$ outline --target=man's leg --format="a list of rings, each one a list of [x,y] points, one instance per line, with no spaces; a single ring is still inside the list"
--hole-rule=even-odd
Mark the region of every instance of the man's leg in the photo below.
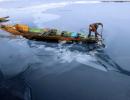
[[[95,32],[95,38],[98,38],[99,33],[96,31]]]
[[[91,35],[91,30],[89,30],[88,39]]]

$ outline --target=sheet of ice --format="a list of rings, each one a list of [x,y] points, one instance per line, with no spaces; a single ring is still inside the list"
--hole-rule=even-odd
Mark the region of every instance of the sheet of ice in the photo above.
[[[12,1],[18,1],[16,0],[0,0],[0,2]]]
[[[16,75],[20,73],[25,70],[25,69],[29,67],[29,65],[35,63],[33,62],[37,62],[37,59],[33,54],[26,43],[26,40],[21,38],[22,39],[16,39],[0,38],[0,49],[1,47],[0,52],[0,68],[4,75],[8,77],[11,77]],[[3,45],[4,43],[4,47]]]
[[[10,40],[9,38],[0,38],[0,63],[0,67],[4,73],[4,75],[16,75],[21,72],[25,70],[29,65],[31,66],[25,75],[27,82],[32,86],[33,92],[33,99],[39,100],[43,100],[43,98],[47,100],[59,99],[60,100],[92,100],[96,99],[103,100],[129,100],[130,98],[129,93],[130,89],[129,80],[129,76],[122,75],[111,71],[107,73],[99,70],[105,70],[103,66],[97,64],[97,58],[91,55],[85,53],[66,50],[66,48],[60,49],[61,50],[54,48],[50,47],[46,47],[46,45],[37,45],[33,44],[34,48],[30,48],[27,40],[22,38],[20,39],[14,39]],[[9,9],[5,8],[0,8],[1,16],[11,15],[13,22],[11,23],[16,23],[20,21],[22,23],[30,23],[33,19],[39,26],[41,21],[45,22],[45,20],[48,20],[49,23],[44,23],[45,26],[53,26],[61,28],[62,24],[65,29],[77,31],[81,28],[87,26],[86,24],[97,21],[102,21],[104,24],[104,32],[106,37],[108,48],[107,48],[109,55],[110,53],[113,58],[117,58],[121,59],[117,61],[121,62],[126,61],[126,67],[129,67],[129,51],[129,28],[129,19],[130,17],[128,13],[130,8],[129,4],[104,4],[98,5],[100,4],[88,5],[78,5],[80,4],[84,4],[84,1],[76,1],[75,3],[68,1],[66,2],[49,4],[44,6],[43,4],[26,7],[21,7],[17,9],[13,8],[13,7]],[[54,15],[55,18],[50,19],[46,19],[48,17],[41,17],[41,19],[46,18],[42,20],[37,19],[44,13],[43,16],[48,16],[50,17]],[[123,36],[123,40],[120,44],[120,40]],[[59,18],[62,18],[59,20],[55,20]],[[52,11],[46,11],[52,9]],[[94,12],[96,8],[96,13]],[[74,23],[69,23],[73,21]],[[123,58],[119,58],[123,56],[124,54]],[[55,74],[57,73],[60,74],[60,75]],[[56,10],[53,8],[57,8]],[[38,12],[38,16],[36,15]]]

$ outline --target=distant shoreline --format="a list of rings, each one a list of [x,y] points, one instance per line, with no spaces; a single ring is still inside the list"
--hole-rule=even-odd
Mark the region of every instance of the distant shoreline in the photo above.
[[[118,0],[120,1],[104,1],[106,0],[100,2],[110,2],[121,3],[126,2],[130,2],[130,1],[125,0],[127,1]]]

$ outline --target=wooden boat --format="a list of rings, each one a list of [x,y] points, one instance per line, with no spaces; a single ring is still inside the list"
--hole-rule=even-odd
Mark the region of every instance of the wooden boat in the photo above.
[[[18,25],[1,25],[1,29],[14,35],[20,35],[28,39],[32,40],[41,41],[54,42],[58,42],[65,41],[67,43],[75,43],[73,42],[78,43],[97,43],[102,41],[102,38],[101,37],[95,38],[96,37],[92,35],[92,36],[88,38],[86,35],[86,37],[78,36],[77,37],[65,36],[61,33],[64,31],[60,32],[60,36],[59,33],[57,35],[57,31],[54,35],[51,31],[55,29],[49,29],[47,34],[44,33],[46,32],[31,32],[25,29],[20,30],[15,27]],[[43,30],[45,30],[44,28]],[[27,28],[27,25],[26,26]]]

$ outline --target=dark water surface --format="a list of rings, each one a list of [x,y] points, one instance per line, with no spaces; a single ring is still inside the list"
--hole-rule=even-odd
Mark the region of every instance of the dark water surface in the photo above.
[[[1,85],[4,81],[6,84],[0,91],[9,85],[7,83],[12,82],[18,84],[18,87],[22,87],[22,89],[13,88],[19,93],[23,92],[19,95],[29,97],[24,100],[31,99],[30,94],[33,100],[130,100],[130,70],[129,66],[130,54],[129,42],[130,36],[129,34],[130,30],[129,26],[130,26],[129,20],[130,20],[129,10],[130,8],[129,3],[96,3],[78,2],[70,2],[70,1],[54,3],[43,3],[39,4],[40,1],[35,2],[31,2],[31,6],[26,6],[28,2],[25,0],[25,7],[18,7],[19,4],[14,7],[10,4],[8,4],[9,9],[6,8],[7,5],[3,5],[0,9],[2,16],[8,15],[12,18],[10,24],[21,23],[27,24],[33,27],[42,27],[57,28],[61,30],[66,30],[71,31],[80,32],[87,29],[90,23],[97,22],[102,22],[104,25],[104,30],[103,34],[105,40],[106,48],[101,50],[87,51],[85,47],[72,45],[66,46],[59,44],[52,43],[38,42],[28,40],[21,37],[16,37],[12,36],[6,32],[0,31],[0,66],[2,75],[1,76]],[[24,83],[24,86],[20,85]],[[10,82],[10,77],[12,81]],[[15,85],[9,86],[11,87]]]

